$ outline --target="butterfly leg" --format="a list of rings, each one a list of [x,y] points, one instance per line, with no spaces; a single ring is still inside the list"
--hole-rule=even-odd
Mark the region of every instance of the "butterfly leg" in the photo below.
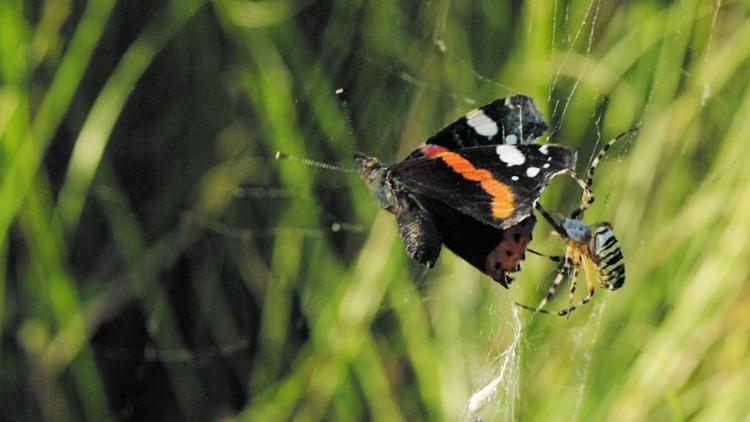
[[[406,203],[402,210],[397,216],[397,222],[400,234],[410,257],[421,264],[429,267],[433,267],[440,253],[442,242],[441,237],[435,224],[430,215],[415,203]]]

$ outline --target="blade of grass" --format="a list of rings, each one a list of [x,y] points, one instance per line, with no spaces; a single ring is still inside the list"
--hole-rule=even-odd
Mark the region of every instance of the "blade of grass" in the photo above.
[[[0,209],[0,243],[4,243],[7,239],[9,229],[39,169],[47,147],[52,137],[67,111],[97,44],[102,34],[115,2],[111,0],[89,1],[80,21],[77,26],[72,39],[50,85],[36,113],[32,124],[18,149],[14,151],[7,168],[3,169],[3,176],[0,182],[0,198],[4,198],[3,205]]]
[[[129,96],[135,88],[138,81],[158,53],[206,2],[206,0],[182,0],[170,2],[169,6],[151,22],[127,50],[97,97],[75,143],[63,186],[59,194],[58,211],[66,231],[69,235],[76,228],[91,185],[101,160],[112,130]]]

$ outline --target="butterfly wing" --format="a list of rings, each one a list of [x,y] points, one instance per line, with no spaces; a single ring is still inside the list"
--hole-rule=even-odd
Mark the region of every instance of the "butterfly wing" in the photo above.
[[[394,181],[400,186],[414,195],[441,201],[446,205],[487,225],[503,229],[513,226],[530,215],[543,190],[555,175],[575,168],[576,151],[560,145],[546,144],[541,146],[535,145],[502,145],[473,147],[450,151],[437,147],[426,150],[423,157],[404,161],[393,166],[390,170]]]
[[[403,210],[397,217],[401,234],[413,259],[430,266],[439,252],[436,242],[442,241],[453,252],[506,287],[512,280],[509,274],[519,270],[527,245],[531,240],[536,220],[525,201],[514,206],[516,216],[501,223],[490,215],[496,195],[489,199],[487,190],[483,189],[482,174],[460,173],[456,180],[456,169],[448,163],[458,164],[459,158],[451,159],[441,154],[473,147],[505,145],[527,145],[536,142],[547,128],[544,118],[530,97],[517,95],[500,99],[469,112],[431,137],[404,160],[389,171],[395,178],[393,182],[418,204],[421,209]],[[534,188],[524,189],[525,183],[510,185],[510,193],[522,197],[539,197]],[[503,166],[490,162],[489,178],[484,176],[484,186],[500,186],[491,181],[504,182],[492,171]],[[519,170],[506,172],[510,182],[520,181]],[[575,156],[570,160],[569,154],[561,154],[568,156],[554,159],[575,163]],[[498,152],[496,148],[495,155],[489,154],[491,161],[496,161]],[[428,192],[427,196],[421,196],[417,192]],[[400,173],[405,179],[398,179]],[[467,180],[475,177],[481,180]],[[524,219],[520,216],[529,213]]]
[[[525,250],[532,237],[536,219],[532,214],[514,225],[504,229],[484,224],[465,214],[459,212],[439,201],[422,198],[421,200],[433,213],[433,220],[437,222],[437,227],[445,245],[457,255],[504,286],[508,286],[512,280],[509,274],[520,270],[520,263],[525,257]],[[547,128],[544,116],[536,106],[532,98],[522,95],[499,99],[469,112],[438,132],[412,153],[407,159],[413,159],[448,151],[453,151],[469,147],[504,144],[509,145],[523,145],[535,143]]]
[[[547,127],[544,117],[531,98],[523,95],[516,95],[511,97],[502,98],[470,111],[435,134],[409,156],[407,160],[421,156],[426,148],[430,146],[442,147],[452,151],[471,147],[502,144],[513,145],[529,144],[534,142],[543,134]]]
[[[424,197],[416,199],[424,208],[428,210],[436,226],[444,245],[457,255],[473,266],[489,276],[506,288],[513,281],[509,274],[519,270],[521,261],[525,258],[526,245],[532,240],[532,233],[536,220],[533,214],[515,225],[506,229],[498,228],[484,224],[469,216],[459,212],[440,201]]]

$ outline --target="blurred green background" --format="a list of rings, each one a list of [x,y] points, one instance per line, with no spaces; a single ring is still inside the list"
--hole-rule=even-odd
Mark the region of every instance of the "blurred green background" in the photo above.
[[[439,1],[277,0],[45,1],[3,0],[0,4],[0,284],[0,410],[1,420],[468,420],[747,420],[750,413],[750,173],[748,143],[750,136],[750,0],[661,0]],[[434,270],[426,271],[407,259],[392,217],[379,209],[357,176],[314,169],[293,161],[273,161],[276,150],[352,168],[352,152],[360,150],[391,163],[401,159],[431,134],[476,106],[517,92],[533,96],[551,124],[550,140],[578,148],[580,171],[597,145],[640,122],[638,137],[618,145],[600,167],[588,222],[612,221],[629,265],[627,283],[618,292],[599,291],[593,302],[566,319],[520,312],[513,301],[537,304],[555,275],[552,264],[532,255],[508,291],[445,250]],[[560,177],[543,196],[545,207],[563,215],[577,206],[579,189]],[[335,88],[348,87],[357,140],[353,143],[334,94]],[[540,221],[533,246],[557,254],[562,246]],[[561,309],[568,301],[564,291],[549,309]]]

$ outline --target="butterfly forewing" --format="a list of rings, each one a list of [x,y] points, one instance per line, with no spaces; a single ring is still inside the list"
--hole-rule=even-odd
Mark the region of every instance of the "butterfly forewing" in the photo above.
[[[453,151],[470,147],[503,144],[514,145],[529,144],[534,142],[543,134],[547,127],[544,117],[530,97],[523,95],[517,95],[510,97],[502,98],[470,111],[429,138],[423,145],[408,156],[406,160],[421,156],[425,145],[434,145],[443,147]]]
[[[554,176],[568,169],[575,169],[576,152],[561,145],[546,144],[541,146],[535,145],[498,145],[466,148],[453,151],[436,148],[427,151],[423,157],[405,161],[392,167],[391,172],[394,180],[406,190],[417,195],[438,200],[455,209],[485,224],[499,228],[507,228],[516,224],[531,214],[536,201]]]

